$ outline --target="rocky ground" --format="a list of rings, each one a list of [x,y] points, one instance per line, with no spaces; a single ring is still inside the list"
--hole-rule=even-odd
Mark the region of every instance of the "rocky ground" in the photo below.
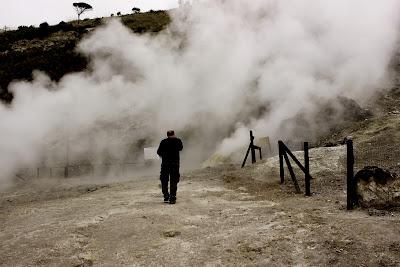
[[[310,151],[313,195],[307,198],[302,194],[295,194],[291,182],[288,178],[283,186],[279,184],[277,158],[272,158],[241,170],[233,164],[184,173],[179,189],[177,205],[163,204],[156,175],[139,178],[132,177],[129,181],[94,184],[90,181],[75,180],[47,181],[33,181],[2,193],[0,197],[0,266],[212,266],[400,266],[400,212],[393,210],[362,210],[346,211],[345,178],[343,166],[344,147],[314,149]],[[298,178],[303,189],[303,179],[298,172]]]

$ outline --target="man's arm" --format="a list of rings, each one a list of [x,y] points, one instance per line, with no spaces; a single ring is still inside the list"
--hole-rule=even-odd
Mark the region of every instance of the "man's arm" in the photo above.
[[[183,149],[183,144],[181,140],[179,139],[178,147],[179,151],[182,151]]]
[[[163,154],[163,142],[162,140],[157,150],[157,153],[161,158]]]

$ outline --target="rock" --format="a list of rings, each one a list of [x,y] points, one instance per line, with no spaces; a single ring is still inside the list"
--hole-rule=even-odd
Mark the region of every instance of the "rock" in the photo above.
[[[231,163],[231,159],[222,155],[218,154],[214,154],[208,159],[204,162],[203,162],[202,166],[203,168],[214,167],[220,165],[227,164]]]
[[[80,263],[75,265],[75,266],[84,267],[88,267],[93,266],[94,263],[92,259],[92,255],[89,253],[82,253],[78,255],[78,260],[79,258]]]
[[[358,180],[364,180],[362,181],[368,182],[373,180],[380,184],[384,185],[391,181],[395,180],[397,175],[396,174],[392,174],[388,171],[386,171],[378,167],[374,166],[369,166],[365,167],[356,174],[355,177],[356,182],[360,181]]]
[[[387,211],[374,209],[373,208],[369,208],[371,209],[368,209],[368,214],[371,216],[385,216],[387,215]]]
[[[392,207],[400,207],[400,179],[397,179],[397,175],[393,174],[388,171],[382,169],[375,166],[368,166],[358,172],[355,176],[357,199],[358,197],[358,203],[361,207],[368,208],[373,208],[382,209]]]
[[[163,236],[169,238],[175,237],[181,235],[181,232],[179,231],[165,231],[164,233],[163,231]]]

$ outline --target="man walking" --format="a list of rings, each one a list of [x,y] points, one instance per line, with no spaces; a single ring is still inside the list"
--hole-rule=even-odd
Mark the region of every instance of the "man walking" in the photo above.
[[[177,185],[178,185],[180,178],[179,168],[180,166],[180,158],[179,154],[183,149],[183,145],[181,140],[175,136],[174,130],[167,131],[167,138],[161,141],[157,153],[162,159],[160,178],[162,186],[162,192],[164,196],[164,202],[166,203],[175,204],[176,202]],[[168,190],[168,184],[170,181],[170,193]]]

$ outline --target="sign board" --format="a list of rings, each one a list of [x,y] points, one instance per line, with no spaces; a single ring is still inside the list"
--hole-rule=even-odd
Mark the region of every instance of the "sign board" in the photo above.
[[[157,154],[157,148],[155,147],[150,147],[148,148],[144,148],[144,159],[147,160],[159,160],[160,158]]]
[[[258,139],[257,145],[263,149],[266,149],[266,153],[264,153],[268,155],[272,152],[271,148],[270,141],[269,137],[263,137]]]

